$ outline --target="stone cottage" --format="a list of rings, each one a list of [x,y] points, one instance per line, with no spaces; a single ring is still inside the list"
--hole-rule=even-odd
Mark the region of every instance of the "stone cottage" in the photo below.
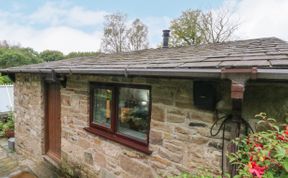
[[[231,114],[235,120],[243,118],[249,121],[256,114],[262,111],[269,113],[276,117],[281,118],[287,109],[288,94],[287,90],[288,64],[288,43],[276,38],[263,38],[256,39],[178,48],[149,49],[135,52],[112,54],[100,54],[95,57],[84,57],[4,69],[0,71],[10,76],[15,82],[16,152],[36,161],[47,161],[56,166],[67,165],[82,177],[109,177],[135,178],[164,177],[174,175],[178,175],[182,172],[191,172],[201,169],[208,169],[214,174],[221,174],[222,148],[222,141],[221,134],[214,137],[210,135],[210,127],[217,119],[218,115]],[[236,127],[229,132],[232,138],[240,134]]]

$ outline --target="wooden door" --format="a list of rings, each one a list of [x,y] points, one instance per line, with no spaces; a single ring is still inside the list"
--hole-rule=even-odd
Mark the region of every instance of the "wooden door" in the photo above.
[[[47,86],[46,109],[46,152],[49,157],[56,161],[60,161],[61,151],[61,119],[60,121],[61,113],[61,106],[60,89],[60,85],[56,83],[50,83],[45,86]]]

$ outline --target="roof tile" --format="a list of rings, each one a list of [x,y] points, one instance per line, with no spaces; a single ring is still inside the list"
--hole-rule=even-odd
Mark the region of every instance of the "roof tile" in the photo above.
[[[71,69],[83,70],[83,71],[91,69],[105,71],[109,74],[109,71],[117,70],[158,69],[178,69],[205,68],[216,69],[220,67],[230,68],[231,67],[237,67],[280,68],[288,68],[288,44],[284,41],[280,39],[272,37],[273,38],[265,38],[245,40],[235,41],[220,43],[186,47],[149,49],[138,51],[114,54],[100,54],[94,57],[82,57],[38,64],[9,68],[1,71],[4,72],[17,72],[33,70],[47,70],[68,71]]]

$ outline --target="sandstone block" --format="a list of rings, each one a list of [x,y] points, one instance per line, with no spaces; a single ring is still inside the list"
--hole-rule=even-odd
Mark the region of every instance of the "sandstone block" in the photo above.
[[[192,141],[190,142],[195,144],[202,145],[208,143],[209,139],[206,137],[201,137],[203,136],[195,135],[197,136],[192,136],[190,140]]]
[[[161,145],[163,141],[162,134],[162,133],[157,131],[151,130],[150,131],[150,135],[149,136],[151,145],[152,144],[156,144]]]
[[[79,138],[78,141],[78,145],[83,148],[86,149],[90,148],[91,146],[90,142],[89,141],[89,140],[83,138]]]
[[[66,95],[61,95],[61,104],[67,106],[71,106],[70,97]]]
[[[170,151],[175,153],[179,153],[183,152],[183,150],[184,148],[180,146],[182,145],[175,145],[168,142],[165,142],[163,146],[164,146],[164,148],[168,149]]]
[[[158,130],[166,132],[171,132],[171,128],[172,129],[170,125],[169,124],[165,124],[165,122],[153,121],[152,119],[150,126],[152,128],[156,130]]]
[[[221,150],[222,148],[222,143],[216,142],[217,141],[212,141],[210,142],[209,142],[208,146],[211,147]]]
[[[172,114],[168,114],[167,117],[167,122],[176,123],[183,123],[185,121],[185,117],[184,116],[180,116]]]
[[[134,151],[129,150],[122,152],[127,156],[131,158],[136,158],[141,159],[145,158],[145,155],[142,153]]]
[[[143,178],[153,178],[155,177],[154,173],[153,173],[151,168],[147,165],[146,165],[141,162],[123,155],[121,155],[120,158],[120,167],[125,171],[130,174],[136,176],[134,177]]]
[[[105,168],[106,166],[106,159],[103,153],[96,151],[94,154],[94,158],[95,164],[99,165],[100,167]]]
[[[180,141],[186,142],[190,142],[190,135],[184,134],[176,133],[172,136],[174,136],[174,139],[176,139]]]
[[[100,178],[114,178],[118,177],[116,176],[115,175],[111,173],[112,172],[105,169],[101,169],[100,174]]]
[[[155,156],[151,158],[151,161],[153,165],[154,166],[161,169],[165,169],[172,164],[171,163],[171,162],[158,156]]]
[[[153,105],[152,106],[152,112],[151,119],[153,120],[162,121],[162,123],[165,119],[165,114],[164,109],[160,108],[159,106]]]
[[[169,114],[173,114],[181,116],[185,116],[185,113],[182,109],[178,108],[174,108],[176,107],[172,108],[168,108],[167,113]]]
[[[84,152],[84,161],[88,164],[93,165],[93,159],[92,154],[88,152]]]
[[[190,113],[190,119],[193,120],[199,120],[199,121],[211,123],[214,122],[214,118],[213,113],[200,111],[199,110],[195,110],[191,112]]]
[[[113,142],[102,141],[102,142],[101,146],[104,153],[109,156],[114,157],[118,157],[121,152],[122,152],[121,147],[117,144],[116,144]]]
[[[190,130],[186,128],[180,127],[176,127],[175,126],[174,131],[181,134],[188,135],[190,132]]]
[[[180,163],[183,158],[184,157],[180,154],[174,153],[164,148],[160,148],[159,153],[160,156],[169,160],[173,162]]]

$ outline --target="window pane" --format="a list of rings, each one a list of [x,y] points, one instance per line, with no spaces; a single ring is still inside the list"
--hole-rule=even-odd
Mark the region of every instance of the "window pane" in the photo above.
[[[94,108],[93,117],[93,123],[106,127],[110,128],[111,126],[111,121],[112,97],[112,90],[110,89],[109,89],[98,88],[94,89],[94,103],[93,110]]]
[[[147,141],[147,135],[149,123],[149,94],[150,96],[149,90],[145,89],[127,88],[120,88],[119,91],[119,116],[118,123],[117,128],[118,126],[118,132],[124,135],[135,138],[142,141]]]

